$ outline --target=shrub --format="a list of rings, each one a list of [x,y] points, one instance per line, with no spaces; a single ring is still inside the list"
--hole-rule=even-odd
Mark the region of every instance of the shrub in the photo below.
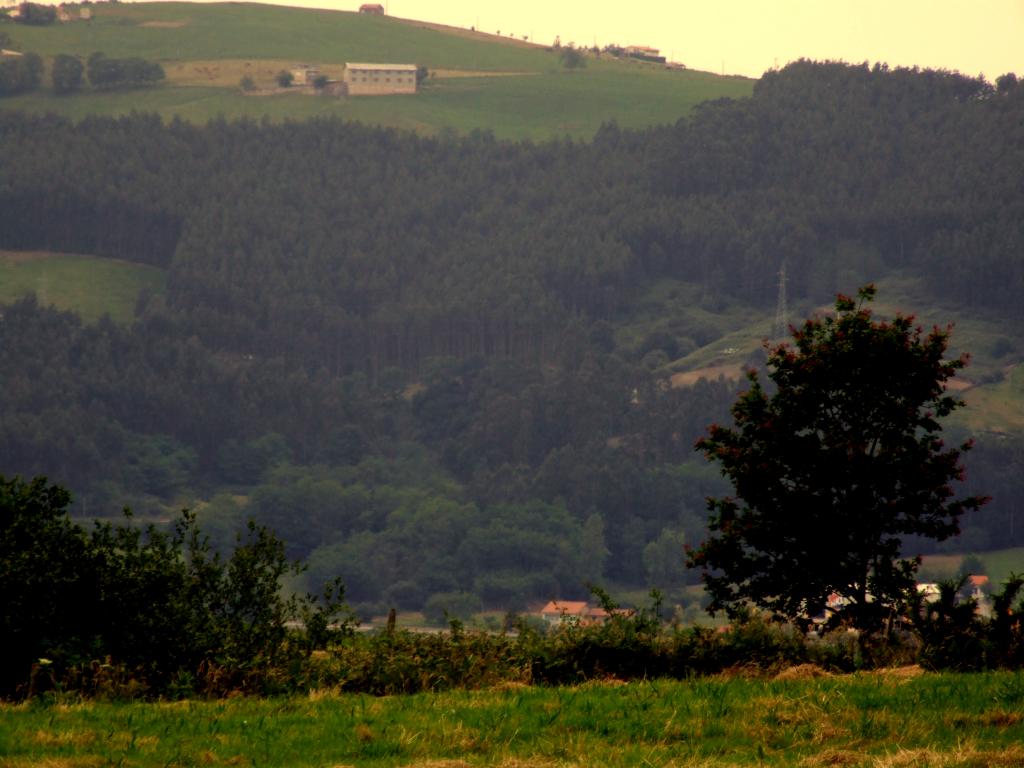
[[[301,565],[285,559],[283,543],[268,530],[251,523],[229,559],[212,554],[191,513],[184,512],[171,531],[136,527],[128,517],[121,525],[102,524],[87,532],[66,516],[71,494],[38,478],[28,483],[0,478],[0,591],[7,604],[0,621],[7,662],[0,671],[0,696],[34,693],[42,682],[94,689],[97,663],[131,676],[140,692],[159,696],[191,679],[196,693],[221,694],[236,690],[259,692],[280,685],[283,671],[349,632],[351,624],[339,582],[328,585],[321,597],[281,597],[282,577],[302,571]],[[288,629],[291,622],[303,622],[307,631],[297,634]]]
[[[102,89],[153,85],[165,78],[165,72],[160,64],[137,57],[118,59],[106,57],[102,52],[95,52],[89,58],[87,64],[87,73],[90,84],[95,88]]]
[[[41,26],[48,25],[55,23],[57,18],[57,11],[55,7],[51,6],[28,2],[23,2],[20,6],[20,15],[17,19],[18,22],[26,25]]]
[[[448,592],[431,595],[424,604],[423,612],[426,619],[429,623],[439,626],[447,624],[450,618],[466,621],[474,614],[481,610],[481,601],[475,594],[463,592]]]
[[[0,96],[17,94],[33,90],[39,87],[42,79],[43,65],[42,59],[36,53],[28,53],[22,56],[14,57],[0,61]]]
[[[586,67],[586,62],[584,54],[578,49],[569,45],[561,50],[559,58],[564,68],[571,70]]]
[[[52,70],[52,78],[53,88],[55,92],[63,94],[71,93],[80,89],[83,83],[84,66],[79,58],[66,54],[58,54],[54,59]]]

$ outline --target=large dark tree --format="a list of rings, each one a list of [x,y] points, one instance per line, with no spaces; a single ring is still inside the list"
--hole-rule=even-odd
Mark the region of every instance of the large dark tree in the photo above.
[[[754,371],[749,374],[751,385],[733,407],[734,428],[714,425],[696,447],[718,463],[734,487],[736,496],[709,499],[711,536],[688,557],[690,566],[704,568],[704,578],[712,598],[711,609],[735,613],[751,603],[798,622],[823,610],[830,595],[838,595],[845,604],[837,616],[862,629],[877,629],[908,596],[919,560],[903,556],[903,537],[922,536],[942,540],[957,533],[959,517],[987,501],[977,496],[958,499],[952,483],[963,478],[960,456],[970,445],[944,449],[939,420],[963,404],[947,391],[947,383],[966,360],[945,358],[949,331],[936,328],[926,335],[908,316],[877,322],[865,306],[875,295],[871,285],[859,291],[860,302],[839,295],[834,316],[811,319],[793,333],[793,345],[783,344],[770,351],[768,369],[775,391],[769,394]]]

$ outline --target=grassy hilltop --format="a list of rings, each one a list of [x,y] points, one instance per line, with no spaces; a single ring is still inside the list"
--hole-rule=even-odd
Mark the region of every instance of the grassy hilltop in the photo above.
[[[36,52],[50,60],[61,52],[86,57],[98,50],[112,57],[139,56],[160,61],[168,78],[159,88],[96,93],[87,88],[72,97],[55,96],[47,89],[2,101],[0,107],[53,112],[77,118],[92,114],[127,114],[135,109],[202,122],[220,116],[283,119],[299,119],[327,115],[432,134],[445,129],[493,131],[500,138],[542,139],[567,135],[588,139],[604,121],[613,120],[628,128],[676,121],[704,99],[749,96],[754,81],[699,72],[669,70],[657,65],[588,56],[585,68],[569,71],[563,68],[556,52],[515,39],[384,17],[363,16],[356,13],[245,4],[144,3],[93,5],[93,19],[45,27],[6,26],[20,50]],[[418,95],[346,99],[316,97],[300,88],[277,94],[272,87],[275,72],[302,63],[316,64],[330,77],[339,77],[346,61],[393,61],[427,66],[432,75]],[[238,82],[248,74],[261,89],[260,95],[243,95]]]

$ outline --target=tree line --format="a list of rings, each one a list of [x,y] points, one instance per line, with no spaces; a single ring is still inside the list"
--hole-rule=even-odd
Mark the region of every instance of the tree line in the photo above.
[[[84,65],[80,57],[63,53],[57,54],[53,59],[50,73],[53,91],[64,96],[78,91],[88,82],[95,90],[153,86],[165,78],[163,67],[159,63],[146,60],[140,57],[110,58],[101,52],[94,52]],[[0,96],[30,92],[39,89],[43,83],[44,67],[43,59],[37,53],[28,53],[5,56],[0,63]]]

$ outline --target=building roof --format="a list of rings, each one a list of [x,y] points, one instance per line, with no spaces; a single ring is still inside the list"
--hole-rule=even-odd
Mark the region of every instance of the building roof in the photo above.
[[[346,62],[346,69],[354,69],[374,71],[406,71],[415,72],[418,67],[414,64],[399,64],[377,63],[356,63]]]
[[[588,605],[586,602],[572,601],[549,601],[541,610],[542,614],[582,615],[587,611]]]

